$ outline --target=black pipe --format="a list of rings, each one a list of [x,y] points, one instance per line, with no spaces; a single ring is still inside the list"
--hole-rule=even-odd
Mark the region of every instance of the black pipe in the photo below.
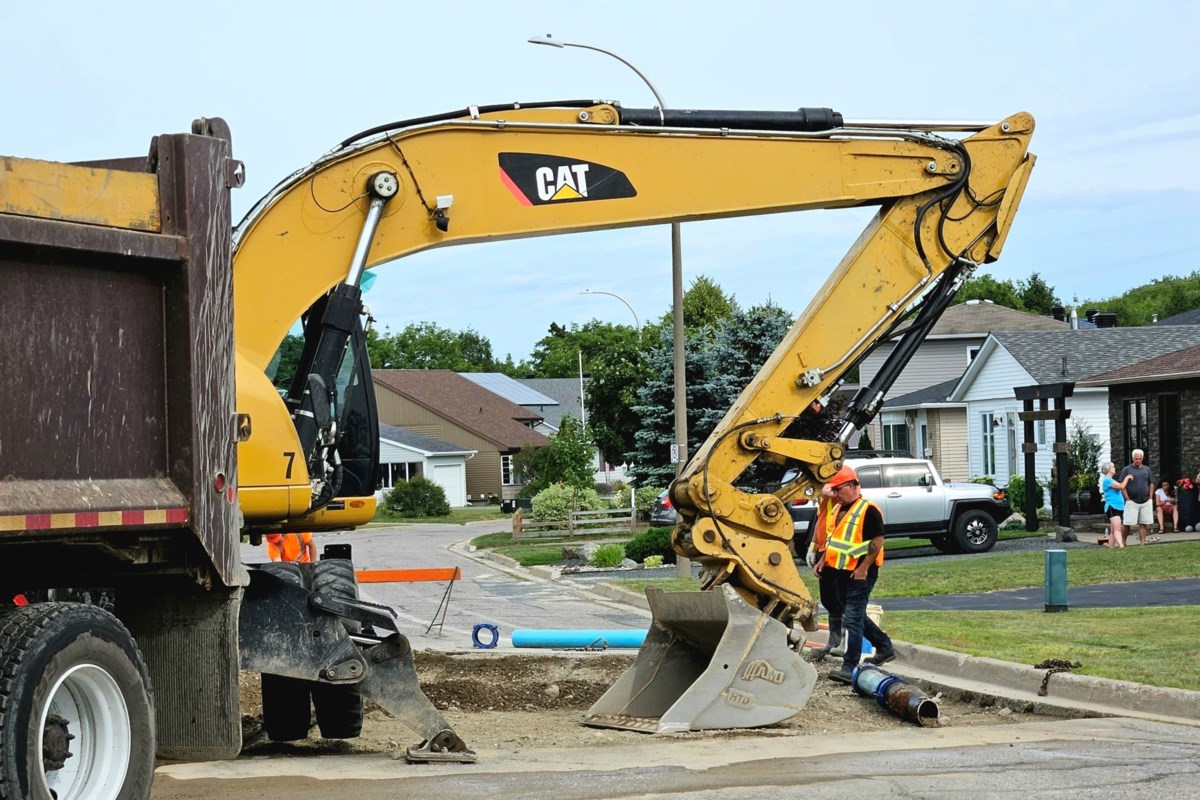
[[[696,128],[720,128],[736,130],[766,130],[815,132],[843,127],[843,115],[828,108],[801,108],[794,111],[744,111],[676,109],[624,109],[620,109],[620,124],[635,126],[658,126]]]

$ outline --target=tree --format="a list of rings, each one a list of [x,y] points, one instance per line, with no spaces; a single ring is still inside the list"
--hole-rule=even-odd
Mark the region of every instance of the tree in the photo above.
[[[1080,309],[1094,309],[1115,313],[1119,326],[1128,327],[1150,324],[1156,315],[1160,319],[1200,307],[1200,270],[1185,276],[1166,276],[1130,290],[1116,297],[1098,300],[1085,300],[1078,303]],[[1079,311],[1082,317],[1085,311]]]
[[[269,365],[266,372],[276,387],[286,389],[290,388],[291,382],[304,347],[304,339],[302,335],[288,334],[284,339]]]
[[[497,372],[498,362],[493,358],[490,341],[472,329],[456,332],[429,322],[411,323],[394,335],[385,327],[383,334],[373,327],[368,333],[367,343],[372,369],[445,369],[462,372]]]
[[[1035,271],[1027,281],[1018,280],[1016,285],[1021,303],[1027,312],[1046,316],[1050,316],[1054,307],[1063,305],[1056,296],[1053,287],[1049,286]]]
[[[1020,290],[1009,280],[998,280],[991,275],[983,274],[978,274],[967,280],[953,300],[954,305],[971,299],[984,300],[989,300],[998,305],[1024,311],[1025,307],[1020,295]]]
[[[690,331],[686,343],[686,355],[689,452],[695,453],[711,433],[744,388],[754,377],[786,333],[792,321],[790,314],[771,302],[744,311],[737,307],[711,331]],[[646,356],[649,376],[638,392],[638,402],[632,409],[641,421],[631,458],[634,475],[644,484],[666,485],[673,476],[674,468],[669,462],[669,444],[674,441],[673,378],[673,350],[670,330],[662,330],[657,344]]]
[[[583,489],[593,487],[592,450],[586,431],[580,422],[566,414],[561,421],[559,430],[549,438],[549,444],[540,447],[524,446],[515,457],[515,466],[525,482],[520,493],[525,497],[532,497],[551,485],[559,483]]]
[[[638,390],[651,375],[643,353],[637,346],[607,349],[593,359],[586,391],[586,408],[589,427],[603,459],[608,463],[621,463],[634,448],[636,434],[642,422],[632,410],[638,399]]]
[[[725,293],[718,284],[706,276],[700,275],[694,279],[683,295],[683,311],[685,332],[688,336],[702,334],[710,338],[725,320],[731,316],[738,306],[734,295]],[[651,341],[655,340],[662,329],[673,331],[673,309],[668,309],[659,319],[657,323],[648,324]]]
[[[633,326],[612,324],[593,319],[581,326],[573,322],[568,328],[552,322],[548,334],[536,343],[528,365],[531,371],[532,377],[553,378],[573,377],[579,374],[581,352],[584,372],[592,373],[598,359],[613,351],[636,351],[639,346],[639,333]]]

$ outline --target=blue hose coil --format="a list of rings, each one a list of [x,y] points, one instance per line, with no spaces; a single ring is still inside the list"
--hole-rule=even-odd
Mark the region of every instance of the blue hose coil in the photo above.
[[[499,639],[499,631],[497,625],[490,623],[478,623],[473,626],[471,637],[474,648],[482,649],[491,649],[496,647]],[[479,635],[481,630],[489,631],[491,636],[489,642],[482,642]]]

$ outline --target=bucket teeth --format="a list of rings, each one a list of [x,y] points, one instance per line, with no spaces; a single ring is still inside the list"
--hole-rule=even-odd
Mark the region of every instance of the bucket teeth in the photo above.
[[[712,591],[668,593],[649,587],[646,594],[653,614],[651,626],[634,663],[583,717],[586,725],[654,733],[757,727],[778,723],[795,715],[806,704],[816,680],[816,670],[788,646],[788,630],[783,624],[747,604],[731,587],[724,585]]]

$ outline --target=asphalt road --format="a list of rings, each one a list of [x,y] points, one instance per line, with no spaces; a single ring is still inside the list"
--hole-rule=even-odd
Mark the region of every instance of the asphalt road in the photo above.
[[[1151,800],[1200,798],[1200,728],[1117,718],[1045,721],[966,728],[913,728],[899,739],[893,732],[801,737],[758,735],[721,739],[680,736],[641,736],[635,744],[583,749],[480,751],[477,765],[413,765],[379,756],[264,758],[159,767],[152,800],[207,800],[213,797],[252,797],[261,800],[311,800],[352,796],[360,800],[393,800],[397,797],[426,797],[438,800],[474,800],[479,797],[524,798],[535,800],[717,800],[772,797],[781,800],[841,800],[848,797],[894,800],[917,798],[1017,798],[1068,797],[1077,800]]]

